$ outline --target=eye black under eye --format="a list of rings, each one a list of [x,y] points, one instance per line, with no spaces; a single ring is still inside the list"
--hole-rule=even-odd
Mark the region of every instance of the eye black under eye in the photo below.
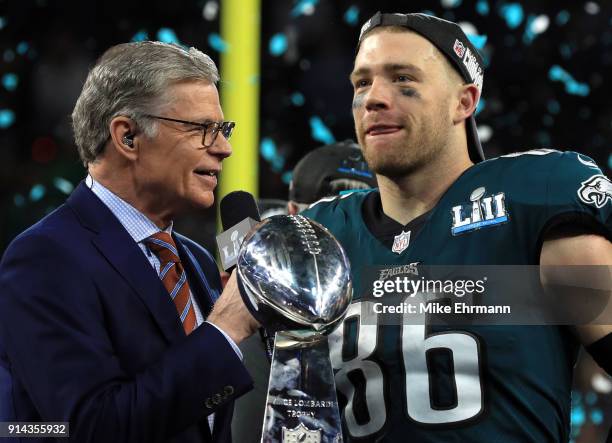
[[[401,94],[407,97],[417,97],[418,95],[417,91],[411,88],[402,88],[401,90]]]

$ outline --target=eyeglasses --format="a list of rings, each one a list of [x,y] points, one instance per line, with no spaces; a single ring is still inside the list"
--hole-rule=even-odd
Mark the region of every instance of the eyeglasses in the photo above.
[[[199,128],[202,132],[202,145],[207,148],[213,145],[219,132],[221,132],[225,139],[229,140],[232,134],[236,124],[234,121],[211,122],[205,123],[194,122],[170,118],[152,115],[146,115],[146,117],[169,121],[195,126]]]

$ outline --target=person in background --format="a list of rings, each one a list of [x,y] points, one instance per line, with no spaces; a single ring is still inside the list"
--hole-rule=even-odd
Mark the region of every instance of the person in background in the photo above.
[[[287,205],[288,214],[296,214],[307,208],[311,204],[323,198],[346,194],[355,191],[375,188],[377,184],[375,175],[369,169],[359,146],[353,141],[349,139],[344,141],[320,147],[311,151],[298,161],[292,173],[292,179],[289,186],[289,201]]]
[[[234,275],[222,291],[218,269],[209,251],[173,230],[174,219],[187,211],[211,208],[223,160],[233,153],[229,141],[235,123],[224,120],[216,85],[219,78],[215,63],[200,50],[155,42],[119,44],[106,50],[89,73],[72,114],[75,142],[88,174],[63,205],[18,236],[7,249],[0,266],[0,421],[69,422],[70,442],[181,443],[230,442],[233,401],[253,387],[237,345],[259,327],[242,302]],[[43,441],[32,434],[27,441]]]

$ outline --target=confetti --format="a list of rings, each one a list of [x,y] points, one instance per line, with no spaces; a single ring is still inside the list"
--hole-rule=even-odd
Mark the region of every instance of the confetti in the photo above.
[[[521,4],[517,3],[511,3],[502,6],[499,11],[501,15],[505,20],[507,25],[510,29],[515,29],[519,27],[522,22],[524,18],[524,13]]]
[[[277,33],[271,37],[269,44],[269,49],[270,53],[274,56],[279,56],[283,54],[287,49],[288,45],[287,41],[287,37],[281,33]]]
[[[311,129],[311,134],[312,138],[325,144],[330,144],[336,141],[333,135],[329,129],[318,116],[312,116],[309,121]]]
[[[35,184],[31,189],[29,195],[29,199],[34,202],[38,201],[43,198],[46,192],[46,189],[44,185],[40,184]]]
[[[16,74],[12,73],[7,73],[2,76],[2,84],[6,90],[10,91],[14,91],[17,88],[19,79],[18,78]]]
[[[354,6],[349,7],[345,13],[344,16],[344,21],[349,24],[349,25],[354,26],[358,24],[359,16],[359,9],[358,7],[353,5]]]
[[[11,126],[15,121],[15,115],[13,111],[9,109],[0,109],[0,129],[5,129]]]

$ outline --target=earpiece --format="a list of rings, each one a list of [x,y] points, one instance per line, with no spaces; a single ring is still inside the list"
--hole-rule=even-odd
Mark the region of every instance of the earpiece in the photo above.
[[[133,145],[133,141],[134,135],[132,134],[125,134],[127,135],[123,136],[122,141],[123,144],[129,147],[132,147]]]

